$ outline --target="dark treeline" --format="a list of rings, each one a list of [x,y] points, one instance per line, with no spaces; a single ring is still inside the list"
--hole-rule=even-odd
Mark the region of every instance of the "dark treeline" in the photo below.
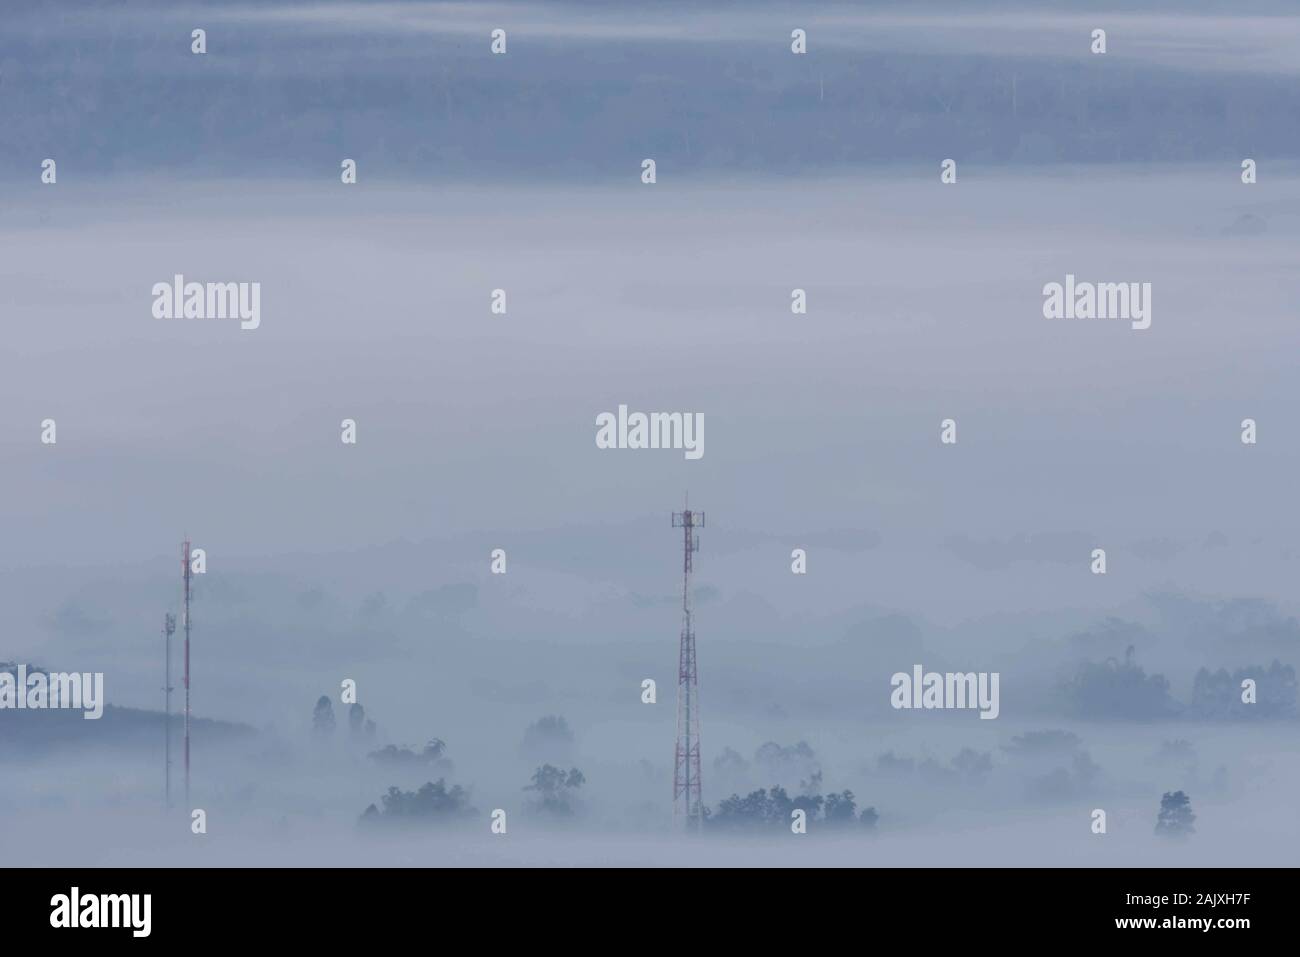
[[[767,789],[757,789],[744,796],[736,794],[719,802],[716,809],[706,815],[706,825],[710,830],[757,831],[790,827],[795,810],[804,810],[810,832],[818,824],[839,828],[855,826],[870,830],[875,829],[879,816],[874,806],[865,808],[859,813],[853,791],[826,794],[806,794],[790,797],[782,786],[774,786]]]
[[[1134,650],[1130,647],[1122,661],[1113,657],[1101,662],[1084,662],[1060,685],[1067,713],[1082,718],[1150,720],[1183,716],[1198,719],[1286,719],[1295,717],[1297,693],[1295,668],[1275,660],[1266,667],[1261,665],[1211,671],[1203,666],[1194,677],[1189,703],[1183,704],[1172,695],[1170,681],[1159,673],[1149,673],[1135,661]],[[1243,683],[1248,680],[1254,681],[1254,701],[1247,701],[1249,694]]]

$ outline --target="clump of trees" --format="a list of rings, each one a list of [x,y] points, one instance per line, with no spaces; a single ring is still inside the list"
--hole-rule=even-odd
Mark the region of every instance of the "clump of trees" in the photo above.
[[[446,745],[441,739],[433,738],[419,751],[390,744],[380,749],[369,752],[368,757],[381,765],[400,767],[430,767],[450,772],[453,768],[453,763],[445,757]]]
[[[1189,796],[1180,790],[1175,792],[1165,792],[1162,797],[1161,804],[1155,829],[1155,833],[1159,836],[1174,839],[1184,839],[1194,832],[1193,824],[1196,816],[1191,809]]]
[[[366,717],[364,707],[359,703],[352,703],[348,712],[349,727],[354,740],[364,737],[373,738],[376,732],[376,726],[374,721]]]
[[[856,826],[874,830],[879,816],[874,807],[865,808],[859,815],[854,794],[849,790],[827,795],[807,794],[790,797],[782,786],[774,786],[768,789],[758,789],[743,796],[735,794],[723,800],[706,816],[707,826],[716,830],[751,831],[789,828],[794,810],[804,810],[810,829],[817,823],[834,828]]]
[[[312,725],[314,733],[321,736],[331,735],[337,727],[331,699],[326,695],[322,695],[318,700],[314,708]]]
[[[475,812],[468,802],[468,792],[459,785],[447,786],[444,778],[434,782],[427,782],[415,791],[404,791],[395,786],[389,788],[386,794],[381,797],[379,806],[370,804],[360,818],[363,825],[382,823],[446,823],[471,817]]]
[[[1111,657],[1102,662],[1085,662],[1080,664],[1072,677],[1063,683],[1062,690],[1073,713],[1086,718],[1155,719],[1173,715],[1179,709],[1169,693],[1170,682],[1161,674],[1147,674],[1134,660],[1133,648],[1129,647],[1123,662]]]
[[[313,710],[312,721],[313,733],[320,738],[332,738],[336,730],[337,723],[331,698],[327,695],[320,695]],[[375,738],[377,728],[375,722],[367,716],[364,708],[360,703],[354,702],[347,709],[346,718],[352,739],[357,742]]]
[[[1255,718],[1259,719],[1290,718],[1296,714],[1297,687],[1295,667],[1283,665],[1276,659],[1266,668],[1259,666],[1238,669],[1230,673],[1224,667],[1212,672],[1203,667],[1195,675],[1192,688],[1191,711],[1196,717],[1214,719]],[[1247,678],[1256,682],[1254,704],[1243,702],[1243,683]]]
[[[561,768],[548,764],[536,768],[529,785],[524,786],[525,791],[535,792],[530,804],[532,810],[557,818],[571,817],[581,808],[578,791],[586,781],[582,772],[575,767],[566,772]]]

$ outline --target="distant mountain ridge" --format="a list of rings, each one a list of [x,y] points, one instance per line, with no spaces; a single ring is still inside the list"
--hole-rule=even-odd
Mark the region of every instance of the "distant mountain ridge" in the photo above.
[[[80,710],[45,709],[41,710],[0,708],[0,754],[38,755],[62,749],[85,746],[162,749],[166,716],[160,711],[107,704],[100,719],[87,721]],[[236,740],[258,734],[257,729],[244,723],[191,717],[192,741],[209,743]],[[171,715],[175,756],[179,758],[178,746],[183,732],[183,715],[178,708]],[[20,662],[0,661],[0,672],[16,673]],[[48,668],[27,662],[27,673],[50,673]]]

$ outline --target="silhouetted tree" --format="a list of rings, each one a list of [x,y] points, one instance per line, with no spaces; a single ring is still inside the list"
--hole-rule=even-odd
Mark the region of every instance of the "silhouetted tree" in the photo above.
[[[1178,708],[1169,694],[1169,682],[1163,675],[1146,673],[1133,659],[1132,648],[1128,648],[1123,664],[1112,658],[1101,663],[1085,662],[1079,665],[1074,676],[1062,686],[1073,713],[1089,718],[1153,719],[1172,715]]]
[[[468,804],[468,794],[459,784],[448,788],[443,778],[435,782],[428,782],[415,791],[404,791],[393,785],[381,799],[382,810],[373,804],[369,805],[361,817],[362,823],[373,823],[379,821],[405,821],[418,822],[445,821],[472,816],[474,811]]]
[[[1163,794],[1155,832],[1159,836],[1174,838],[1184,838],[1193,833],[1195,816],[1191,809],[1189,797],[1182,790],[1174,792],[1167,792]]]
[[[532,783],[526,786],[524,790],[537,792],[538,798],[532,802],[533,808],[556,816],[565,817],[572,816],[577,806],[576,792],[585,782],[585,776],[575,767],[566,772],[561,768],[546,764],[536,769],[532,777]]]
[[[444,741],[436,738],[430,740],[420,752],[405,747],[401,748],[391,744],[369,753],[367,756],[379,763],[396,766],[412,766],[431,767],[450,772],[453,766],[452,762],[445,757],[446,745]]]
[[[841,793],[832,793],[826,796],[823,808],[824,820],[826,824],[834,826],[841,826],[854,823],[856,819],[856,802],[853,794],[850,790],[846,790]]]
[[[364,707],[358,703],[354,703],[349,707],[348,718],[350,730],[354,737],[362,735],[365,719],[365,714]]]
[[[316,733],[323,735],[332,734],[335,729],[335,719],[331,699],[323,694],[317,701],[313,715],[313,728]]]
[[[805,812],[806,818],[809,822],[817,820],[820,814],[824,801],[823,796],[818,794],[801,794],[790,801],[790,810],[799,809]]]
[[[1230,673],[1224,667],[1212,673],[1203,666],[1194,677],[1191,705],[1192,712],[1199,717],[1224,719],[1229,718],[1265,719],[1294,717],[1296,710],[1297,688],[1295,668],[1275,660],[1267,668],[1256,666],[1237,669]],[[1256,681],[1256,701],[1252,705],[1242,701],[1242,681],[1248,678]]]
[[[801,795],[792,799],[782,787],[774,786],[766,790],[758,789],[744,796],[735,794],[719,802],[716,810],[706,816],[710,828],[737,830],[763,830],[790,827],[793,810],[804,810],[809,824],[818,821],[836,828],[859,820],[865,827],[873,827],[878,816],[874,808],[863,810],[861,818],[856,818],[856,802],[853,793],[847,790],[829,795]]]
[[[720,801],[717,810],[711,817],[710,823],[711,827],[735,829],[751,828],[772,823],[774,816],[772,809],[772,802],[766,790],[758,789],[743,797],[736,793]]]

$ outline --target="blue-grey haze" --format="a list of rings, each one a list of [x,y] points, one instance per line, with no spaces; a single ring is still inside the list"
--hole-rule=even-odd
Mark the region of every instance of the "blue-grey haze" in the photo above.
[[[848,788],[882,815],[875,840],[797,840],[781,834],[685,853],[732,863],[1292,863],[1300,846],[1296,717],[1229,718],[1197,709],[1196,672],[1300,665],[1296,322],[1300,233],[1300,21],[1287,3],[1141,3],[1106,13],[1087,3],[761,6],[734,4],[34,4],[5,14],[0,36],[0,658],[104,674],[115,706],[161,708],[161,616],[176,609],[182,534],[209,553],[195,601],[194,711],[255,730],[197,742],[194,803],[210,811],[210,835],[192,838],[183,817],[159,818],[161,741],[119,715],[24,748],[0,711],[0,843],[13,863],[676,863],[683,850],[667,838],[681,554],[668,518],[686,494],[709,515],[697,564],[705,802],[821,773],[825,791]],[[468,830],[393,843],[356,832],[356,817],[390,785],[418,786],[421,774],[379,768],[347,734],[336,692],[351,677],[384,745],[442,739],[479,815]],[[530,721],[563,714],[576,735],[563,757],[586,774],[583,816],[557,831],[529,817],[523,787],[540,759],[519,747]],[[1001,717],[890,709],[889,676],[919,662],[929,669],[1001,672]],[[262,326],[152,318],[150,287],[174,276],[262,283]],[[594,417],[619,406],[704,413],[705,456],[596,449]],[[1041,289],[1065,277],[1153,283],[1153,326],[1043,319]],[[1190,793],[1200,833],[1169,849],[1151,836],[1162,791]],[[1168,681],[1167,702],[1078,676],[1125,662]],[[312,704],[334,694],[341,741],[312,738]],[[1015,738],[1057,728],[1078,736],[1055,752],[1025,756]],[[812,747],[813,762],[768,766],[756,754],[764,742]],[[488,834],[487,810],[512,812],[508,839]],[[1107,28],[1110,53],[1088,54],[1092,27]],[[1093,807],[1109,810],[1110,834],[1088,832]],[[509,53],[491,56],[488,31],[507,28]],[[790,54],[791,28],[809,30],[809,54]],[[209,54],[189,54],[190,29],[207,29]],[[508,290],[508,316],[489,314],[491,289]],[[339,184],[342,158],[358,160],[358,185]],[[1108,574],[1089,574],[1092,548],[1108,549]],[[939,185],[940,160],[958,161],[958,184]],[[808,290],[808,315],[790,315],[792,288]],[[58,420],[58,445],[38,442],[43,418]],[[341,419],[358,421],[357,446],[339,443]],[[39,183],[43,158],[58,160],[58,185]],[[808,549],[808,575],[789,572],[794,547]],[[640,184],[642,158],[658,160],[658,184]],[[1240,183],[1242,158],[1258,160],[1259,183]],[[939,421],[952,417],[959,444],[940,445]],[[1257,446],[1239,441],[1245,417],[1260,423]],[[509,554],[506,576],[488,573],[495,547]],[[658,680],[659,704],[640,703],[645,677]],[[992,760],[972,773],[963,748]]]

